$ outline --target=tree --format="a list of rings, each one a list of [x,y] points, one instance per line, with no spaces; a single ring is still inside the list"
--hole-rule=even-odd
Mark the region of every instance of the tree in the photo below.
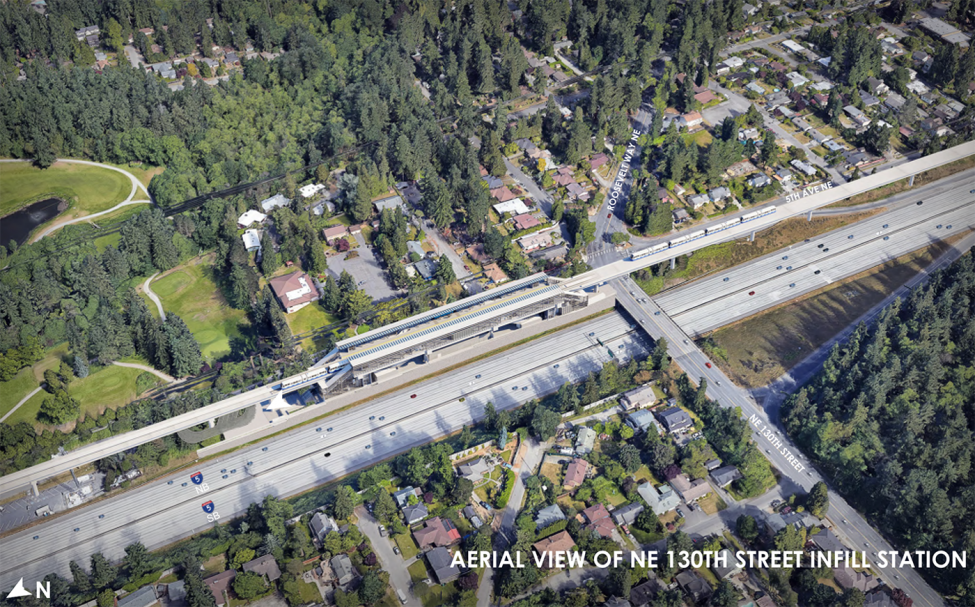
[[[265,277],[270,277],[280,266],[279,258],[274,249],[273,240],[270,234],[270,230],[264,230],[261,237],[261,253],[260,268]]]
[[[100,553],[96,553],[91,556],[91,581],[94,588],[99,589],[105,588],[115,581],[117,574],[117,569]]]
[[[245,572],[237,575],[233,582],[233,589],[235,594],[242,599],[249,600],[257,597],[267,592],[268,589],[263,577],[253,572]]]
[[[758,538],[759,532],[757,524],[753,516],[747,515],[740,515],[736,521],[736,534],[743,540],[749,543],[753,542]]]
[[[374,514],[377,519],[385,523],[389,523],[396,515],[398,511],[395,502],[389,493],[385,489],[380,489],[374,503]]]
[[[797,531],[793,526],[789,525],[777,532],[773,541],[774,545],[777,550],[788,551],[801,551],[806,542],[806,531],[804,527]]]
[[[76,593],[83,595],[88,595],[92,589],[91,581],[87,572],[73,560],[69,564],[69,568],[72,574],[73,586]]]
[[[253,549],[246,548],[242,548],[237,550],[233,557],[232,565],[234,569],[241,569],[244,564],[252,560],[257,556]]]
[[[185,599],[189,607],[216,607],[216,601],[213,594],[203,581],[197,570],[187,570],[184,577],[186,595]]]
[[[778,157],[778,146],[776,145],[774,133],[770,130],[766,130],[763,135],[761,151],[760,152],[760,160],[764,166],[768,167],[776,164]]]
[[[110,589],[105,589],[97,594],[96,601],[97,607],[114,607],[116,594]]]
[[[143,544],[136,542],[125,548],[126,556],[124,560],[125,565],[128,571],[129,579],[134,580],[140,578],[151,570],[151,557],[148,551]]]
[[[335,493],[335,497],[333,505],[333,514],[338,519],[346,519],[353,513],[355,505],[355,501],[350,487],[343,485],[338,488]]]
[[[370,571],[363,576],[361,584],[358,591],[361,601],[367,604],[372,604],[377,602],[382,599],[386,591],[386,583],[377,575],[375,571]]]
[[[545,441],[555,436],[557,427],[561,421],[561,416],[555,411],[543,405],[539,405],[535,407],[532,419],[531,426],[533,433],[537,435]]]
[[[710,604],[714,607],[736,607],[738,600],[738,594],[733,585],[725,579],[719,585],[710,599]]]
[[[612,594],[621,597],[629,597],[633,585],[632,580],[633,575],[630,567],[624,566],[611,568],[608,583]]]
[[[563,217],[564,211],[564,204],[561,199],[557,199],[553,202],[552,209],[552,221],[555,223],[559,223]]]
[[[78,379],[83,379],[89,376],[89,364],[87,358],[80,354],[76,354],[74,358],[73,372]]]
[[[627,473],[635,473],[641,466],[640,452],[636,447],[630,444],[625,444],[620,450],[616,457]]]
[[[455,273],[450,260],[446,255],[442,255],[438,261],[436,272],[436,277],[438,281],[445,285],[451,284],[457,280]]]
[[[665,368],[669,362],[668,349],[668,345],[665,338],[662,337],[656,341],[655,347],[651,355],[651,361],[655,370],[659,370]]]
[[[806,508],[815,516],[819,518],[823,518],[829,510],[829,499],[827,487],[824,481],[818,481],[812,488],[806,498]]]
[[[171,374],[176,377],[184,377],[197,373],[202,365],[202,357],[199,344],[180,317],[174,314],[169,313],[163,326],[170,363]]]

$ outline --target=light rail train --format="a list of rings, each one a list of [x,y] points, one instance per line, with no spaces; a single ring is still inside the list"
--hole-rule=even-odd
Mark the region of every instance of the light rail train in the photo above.
[[[746,214],[738,218],[729,220],[703,230],[696,231],[676,238],[668,242],[652,246],[632,253],[629,259],[632,261],[642,259],[668,249],[676,247],[747,222],[752,221],[771,214],[776,211],[776,206],[771,206]]]

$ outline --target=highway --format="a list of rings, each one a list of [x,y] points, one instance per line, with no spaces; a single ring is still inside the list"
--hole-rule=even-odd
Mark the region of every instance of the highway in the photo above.
[[[668,344],[668,351],[678,365],[696,384],[702,377],[707,379],[707,397],[726,407],[739,407],[743,415],[752,425],[754,439],[774,466],[782,472],[783,492],[797,489],[808,492],[817,481],[823,480],[788,437],[771,424],[766,412],[747,391],[732,383],[715,364],[707,368],[708,359],[688,336],[650,298],[645,305],[638,301],[645,298],[638,285],[629,276],[610,282],[617,293],[617,300],[649,334],[654,340],[664,337]],[[829,517],[834,523],[834,529],[846,539],[849,549],[867,551],[870,561],[869,552],[894,550],[839,494],[831,491]],[[904,589],[919,607],[944,606],[942,598],[912,569],[875,568],[888,585]]]
[[[975,227],[975,196],[969,192],[975,181],[975,170],[969,170],[912,192],[912,203],[817,237],[725,271],[717,272],[676,289],[655,296],[654,300],[687,334],[696,337],[737,320],[783,303],[926,246],[934,242]]]
[[[322,420],[319,426],[305,426],[200,465],[207,491],[200,493],[189,477],[193,469],[118,495],[109,500],[77,508],[68,513],[6,537],[0,555],[0,588],[11,587],[23,575],[28,586],[52,571],[69,577],[68,562],[73,559],[86,564],[91,554],[99,551],[114,562],[124,557],[124,547],[138,540],[152,550],[212,526],[202,505],[211,501],[221,523],[245,511],[249,504],[261,501],[265,495],[286,496],[314,487],[453,432],[481,418],[487,402],[493,402],[500,411],[556,390],[564,383],[579,382],[610,359],[609,350],[621,361],[648,355],[643,335],[615,312],[578,327],[572,327],[523,346]]]

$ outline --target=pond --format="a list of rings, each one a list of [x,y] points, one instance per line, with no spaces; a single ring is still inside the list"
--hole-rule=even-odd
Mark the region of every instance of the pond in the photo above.
[[[49,221],[68,208],[67,202],[58,198],[49,198],[32,204],[0,219],[2,223],[2,230],[0,230],[0,245],[6,246],[13,240],[19,245],[24,244],[28,239],[32,231],[39,226]]]

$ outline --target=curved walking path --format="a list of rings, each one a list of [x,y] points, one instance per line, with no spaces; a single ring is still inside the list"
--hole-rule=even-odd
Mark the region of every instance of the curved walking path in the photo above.
[[[3,422],[11,415],[22,405],[29,400],[36,394],[43,389],[43,384],[33,390],[29,393],[22,399],[9,411],[0,418],[0,422]]]
[[[157,295],[150,289],[150,282],[160,274],[160,271],[147,278],[143,286],[144,290],[146,294],[156,305],[161,319],[164,323],[166,320],[166,316],[161,302]]]
[[[113,361],[112,365],[123,367],[141,370],[151,373],[164,380],[170,383],[176,382],[177,380],[171,376],[149,366],[136,363],[128,363]]]
[[[76,159],[66,159],[58,158],[55,162],[82,164],[106,169],[121,173],[130,179],[132,188],[126,199],[110,209],[96,213],[54,224],[33,238],[30,242],[35,242],[54,231],[64,226],[87,220],[113,212],[125,206],[133,204],[151,204],[151,196],[146,187],[137,177],[121,168],[102,163]],[[0,159],[0,163],[31,162],[31,159]],[[133,200],[140,189],[146,194],[148,200]]]

